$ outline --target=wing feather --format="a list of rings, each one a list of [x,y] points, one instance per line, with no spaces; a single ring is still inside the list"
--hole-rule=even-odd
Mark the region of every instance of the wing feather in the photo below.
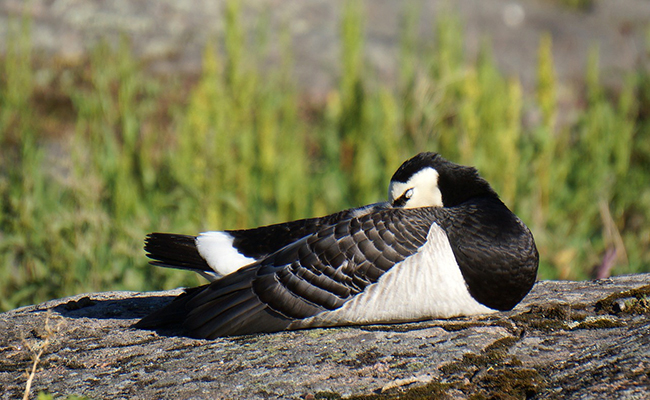
[[[338,309],[375,282],[395,265],[416,252],[424,243],[428,230],[435,218],[432,212],[425,209],[383,209],[337,221],[279,250],[255,264],[250,265],[186,295],[178,305],[170,304],[168,313],[178,316],[180,306],[187,313],[183,325],[191,336],[207,338],[287,329],[292,321],[308,318],[320,313]]]
[[[361,208],[343,210],[337,213],[322,217],[305,219],[264,226],[257,228],[225,231],[234,238],[233,244],[237,251],[247,257],[251,257],[259,260],[273,253],[294,242],[319,231],[323,228],[335,225],[339,221],[347,220],[354,217],[373,213],[390,207],[389,203],[384,202],[372,204]]]

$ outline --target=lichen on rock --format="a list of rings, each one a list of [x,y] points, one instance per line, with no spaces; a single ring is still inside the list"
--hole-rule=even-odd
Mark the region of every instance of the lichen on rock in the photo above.
[[[650,309],[648,305],[650,273],[586,282],[540,281],[526,299],[512,311],[480,317],[425,321],[418,323],[318,329],[207,340],[199,340],[130,328],[136,320],[168,302],[181,291],[147,293],[117,292],[85,294],[27,307],[0,314],[0,383],[2,400],[21,397],[25,387],[26,371],[33,363],[28,347],[43,342],[45,336],[50,335],[33,380],[32,393],[46,391],[56,396],[83,395],[92,398],[294,398],[308,399],[343,398],[366,399],[411,398],[583,398],[642,397],[650,386]],[[58,327],[53,336],[44,329],[46,317]]]

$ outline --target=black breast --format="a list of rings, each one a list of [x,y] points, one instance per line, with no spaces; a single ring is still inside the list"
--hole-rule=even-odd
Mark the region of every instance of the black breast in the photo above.
[[[526,226],[498,199],[490,197],[472,199],[455,207],[443,209],[449,214],[440,220],[441,225],[448,235],[454,254],[471,295],[479,302],[490,308],[504,311],[511,309],[525,297],[535,284],[539,258],[532,234]]]

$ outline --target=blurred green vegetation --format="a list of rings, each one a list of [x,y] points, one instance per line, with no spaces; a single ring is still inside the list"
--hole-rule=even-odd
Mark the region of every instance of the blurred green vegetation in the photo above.
[[[504,77],[497,69],[487,44],[475,61],[464,55],[461,21],[451,15],[440,19],[426,45],[417,40],[418,10],[410,9],[404,13],[398,84],[390,86],[373,77],[364,63],[363,18],[359,6],[350,1],[341,18],[341,79],[322,105],[306,105],[292,82],[291,42],[285,32],[271,38],[282,46],[280,65],[260,71],[268,52],[269,32],[262,30],[249,39],[240,24],[237,2],[229,2],[225,16],[225,35],[206,46],[201,76],[194,80],[154,76],[133,56],[127,39],[114,46],[96,45],[87,63],[80,67],[40,66],[30,50],[30,23],[26,20],[13,22],[6,55],[0,65],[0,310],[81,292],[108,290],[150,290],[197,284],[199,280],[191,274],[148,266],[142,249],[144,235],[152,230],[193,234],[205,230],[242,228],[318,215],[385,199],[389,178],[402,161],[421,151],[436,151],[452,161],[477,167],[534,233],[541,255],[540,279],[585,279],[607,250],[616,249],[615,274],[650,271],[650,128],[648,124],[650,81],[642,69],[628,77],[620,93],[610,94],[599,83],[598,50],[594,47],[585,78],[584,104],[570,123],[558,125],[557,81],[554,73],[551,36],[544,36],[539,44],[538,83],[533,93],[524,93],[518,80]],[[524,115],[540,116],[524,124]]]

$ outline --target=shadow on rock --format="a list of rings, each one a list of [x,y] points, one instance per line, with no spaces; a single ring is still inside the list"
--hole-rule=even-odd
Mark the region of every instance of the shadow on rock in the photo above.
[[[165,296],[137,297],[121,299],[112,299],[108,300],[100,299],[94,299],[89,296],[85,296],[78,299],[69,301],[52,308],[52,310],[67,318],[85,318],[108,319],[130,319],[141,318],[147,315],[153,311],[161,308],[170,303],[177,296]]]

